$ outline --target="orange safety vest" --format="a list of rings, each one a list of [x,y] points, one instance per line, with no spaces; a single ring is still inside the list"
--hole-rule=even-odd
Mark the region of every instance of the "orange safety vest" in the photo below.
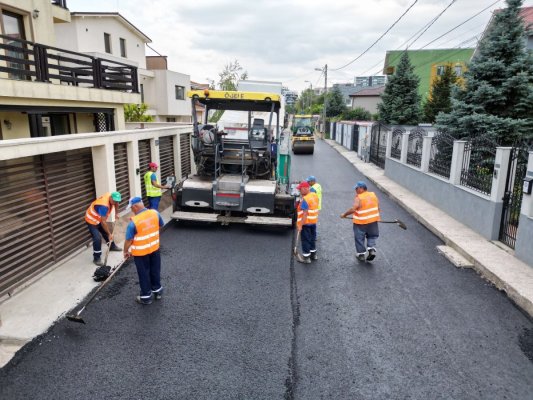
[[[317,224],[318,220],[319,208],[319,198],[315,192],[310,192],[303,198],[309,206],[308,212],[305,225],[312,224]],[[297,223],[300,228],[303,223],[303,218],[304,210],[301,209],[301,202],[298,206]]]
[[[353,223],[362,225],[380,221],[379,206],[379,202],[377,197],[374,192],[364,192],[356,196],[360,199],[360,208],[353,213]]]
[[[96,205],[100,205],[108,207],[108,211],[105,217],[107,220],[107,218],[111,212],[112,207],[110,203],[111,194],[108,192],[103,195],[92,202],[90,206],[87,210],[85,216],[85,221],[90,224],[95,225],[99,225],[102,221],[102,217],[96,212],[95,207]]]
[[[155,210],[149,209],[132,217],[131,219],[135,226],[136,232],[130,249],[133,256],[142,256],[150,254],[158,250],[159,248],[159,213]]]

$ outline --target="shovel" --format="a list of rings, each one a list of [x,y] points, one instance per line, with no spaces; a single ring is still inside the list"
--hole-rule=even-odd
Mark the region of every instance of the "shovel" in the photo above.
[[[85,303],[81,309],[75,314],[71,315],[67,315],[67,320],[74,322],[81,323],[85,324],[85,322],[80,315],[87,307],[101,290],[110,282],[113,277],[119,270],[124,264],[128,260],[126,258],[123,260],[111,270],[109,277],[101,284]]]
[[[297,232],[297,235],[294,248],[293,250],[293,254],[296,256],[298,255],[298,251],[297,249],[301,231],[299,229]]]
[[[407,229],[407,225],[406,227],[405,223],[398,219],[393,219],[395,220],[386,221],[380,220],[382,221],[378,221],[378,223],[395,224],[397,224],[401,229],[405,230]],[[342,217],[345,219],[351,219],[351,217],[347,217]]]

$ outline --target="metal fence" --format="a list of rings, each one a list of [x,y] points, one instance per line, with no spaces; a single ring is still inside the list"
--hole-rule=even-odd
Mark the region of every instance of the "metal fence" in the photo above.
[[[465,144],[464,154],[462,163],[460,185],[474,190],[487,195],[491,194],[492,183],[497,143],[484,137],[480,137],[471,140]]]
[[[438,131],[436,135],[432,139],[430,154],[429,168],[429,172],[443,177],[449,180],[453,151],[453,143],[455,139],[446,131]]]
[[[388,127],[382,123],[379,122],[372,126],[371,136],[370,157],[370,161],[381,168],[385,168],[386,146],[386,134]]]
[[[394,158],[400,160],[401,156],[401,152],[402,142],[403,133],[405,133],[405,129],[401,128],[395,128],[392,132],[391,154],[391,158]]]
[[[419,167],[421,166],[422,153],[423,141],[423,137],[427,135],[426,131],[421,128],[416,128],[410,132],[408,141],[407,158],[407,164]]]

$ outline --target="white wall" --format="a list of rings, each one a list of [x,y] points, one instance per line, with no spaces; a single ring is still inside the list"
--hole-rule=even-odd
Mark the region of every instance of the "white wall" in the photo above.
[[[140,68],[146,68],[145,45],[143,37],[135,33],[115,17],[111,16],[73,16],[70,24],[56,24],[55,27],[57,47],[63,48],[74,51],[86,53],[99,53],[104,56],[114,56],[109,57],[123,62],[132,61]],[[109,33],[111,36],[111,54],[105,52],[104,33]],[[126,39],[126,58],[122,58],[120,52],[120,38]]]
[[[361,96],[359,97],[352,97],[352,108],[362,107],[373,114],[377,113],[378,109],[378,104],[381,103],[381,96]]]
[[[149,108],[156,109],[157,115],[170,116],[191,116],[191,103],[186,94],[190,89],[190,76],[185,74],[166,70],[153,70],[155,75],[153,80],[144,80],[145,84],[144,88],[145,92],[145,102],[149,104]],[[177,100],[175,94],[175,86],[181,86],[185,87],[185,95],[184,100]]]

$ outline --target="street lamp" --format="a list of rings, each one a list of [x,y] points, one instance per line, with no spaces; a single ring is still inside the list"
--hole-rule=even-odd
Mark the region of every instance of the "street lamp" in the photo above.
[[[312,105],[312,82],[307,80],[303,81],[310,84],[310,86],[311,92],[309,96],[309,107],[313,106]]]
[[[326,130],[326,118],[327,98],[327,68],[328,68],[327,64],[322,68],[315,68],[315,71],[319,71],[324,73],[325,80],[324,91],[324,96],[323,115],[323,132],[325,136]]]

